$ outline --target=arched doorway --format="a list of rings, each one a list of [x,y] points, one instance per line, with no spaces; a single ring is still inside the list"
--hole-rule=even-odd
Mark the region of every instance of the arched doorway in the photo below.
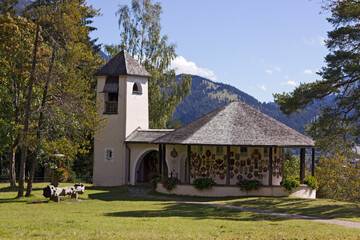
[[[138,166],[136,170],[136,183],[150,183],[151,179],[152,176],[157,175],[161,175],[160,171],[161,165],[159,158],[159,152],[155,150],[153,150],[143,155],[143,156],[139,161]],[[168,169],[166,163],[165,162],[165,175],[166,177],[168,173]]]

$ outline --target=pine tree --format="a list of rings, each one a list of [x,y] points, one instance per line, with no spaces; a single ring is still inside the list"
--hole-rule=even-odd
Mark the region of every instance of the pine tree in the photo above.
[[[344,0],[342,1],[328,1],[326,7],[331,9],[332,16],[327,20],[333,25],[334,29],[328,33],[328,38],[326,45],[330,52],[325,58],[326,66],[318,73],[322,79],[315,82],[302,84],[290,93],[274,94],[275,100],[281,107],[281,110],[287,114],[300,111],[305,108],[320,104],[320,114],[307,131],[317,140],[317,145],[326,151],[336,148],[350,150],[350,146],[355,143],[359,143],[360,129],[360,20],[360,2],[352,0]]]

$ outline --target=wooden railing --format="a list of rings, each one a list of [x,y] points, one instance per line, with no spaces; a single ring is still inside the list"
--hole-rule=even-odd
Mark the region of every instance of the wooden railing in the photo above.
[[[116,101],[106,101],[105,104],[105,113],[117,113],[118,106],[118,102]]]

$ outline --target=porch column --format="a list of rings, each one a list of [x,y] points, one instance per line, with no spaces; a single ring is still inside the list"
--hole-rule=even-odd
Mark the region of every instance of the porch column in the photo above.
[[[303,183],[303,181],[305,177],[305,148],[301,148],[300,151],[300,183]]]
[[[163,160],[162,164],[163,168],[162,170],[163,170],[162,172],[163,178],[167,177],[165,174],[166,166],[167,168],[166,161],[166,146],[167,145],[163,144],[163,150],[162,148],[163,152],[163,155],[162,153]]]
[[[229,185],[230,183],[230,146],[227,146],[227,154],[226,169],[226,184]]]
[[[312,176],[316,175],[315,174],[315,168],[314,170],[315,166],[315,150],[316,149],[312,148]]]
[[[191,160],[190,162],[191,154],[191,145],[188,145],[187,148],[187,167],[186,172],[187,170],[187,176],[186,183],[189,184],[190,184],[191,167]]]
[[[270,186],[272,186],[272,181],[273,165],[273,151],[272,147],[269,147],[269,162],[268,171],[269,175],[268,184]]]
[[[162,146],[163,145],[159,144],[159,173],[161,177],[162,181],[163,180],[162,167],[162,158],[163,160],[162,155]]]

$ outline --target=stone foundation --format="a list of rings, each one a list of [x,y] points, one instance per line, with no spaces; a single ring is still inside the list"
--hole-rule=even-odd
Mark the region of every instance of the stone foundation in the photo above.
[[[233,186],[214,186],[210,189],[199,190],[192,185],[178,185],[173,189],[169,192],[163,187],[161,183],[158,183],[157,188],[157,192],[165,194],[190,195],[189,196],[215,197],[226,197],[231,196],[235,197],[252,196],[280,197],[290,196],[295,197],[316,199],[316,190],[312,189],[306,185],[302,184],[299,188],[297,188],[290,194],[284,187],[280,186],[266,186],[262,187],[257,191],[252,191],[248,193],[244,191],[241,191],[239,187]]]

